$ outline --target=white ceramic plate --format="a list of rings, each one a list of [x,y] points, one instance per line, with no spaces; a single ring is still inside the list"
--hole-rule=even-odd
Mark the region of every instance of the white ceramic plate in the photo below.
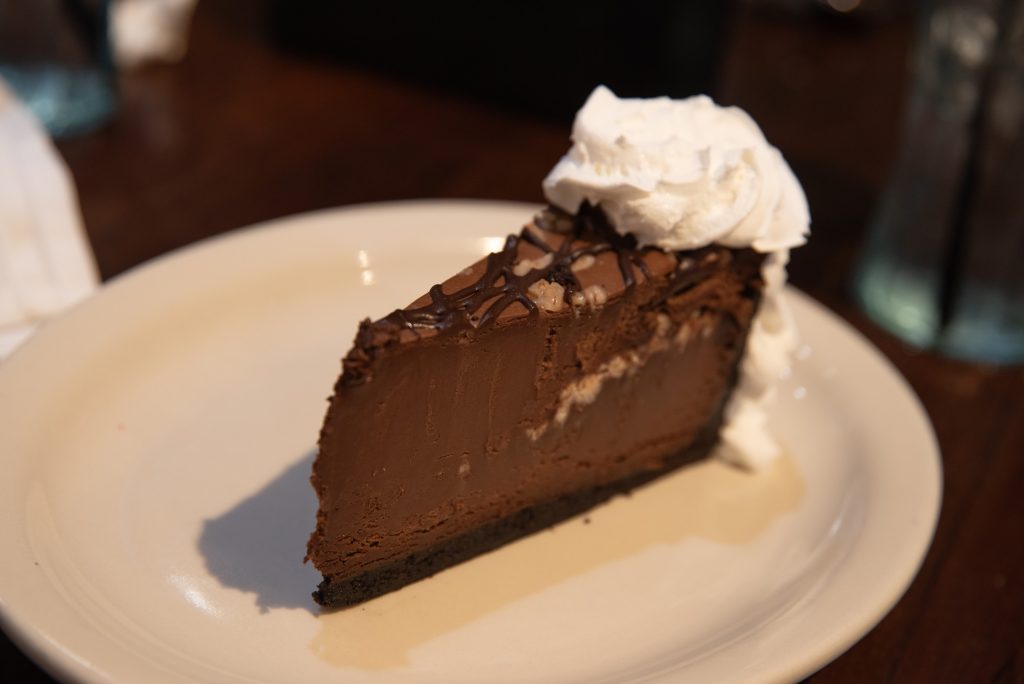
[[[917,400],[889,364],[847,325],[797,291],[791,298],[805,343],[773,415],[774,426],[790,453],[768,472],[751,476],[712,462],[691,468],[580,518],[349,611],[321,616],[308,596],[319,577],[301,562],[316,506],[307,478],[324,404],[359,318],[384,314],[499,244],[531,214],[530,206],[484,202],[411,202],[352,208],[297,217],[205,242],[138,268],[44,329],[0,367],[0,614],[5,629],[46,668],[64,678],[92,682],[336,682],[773,681],[798,679],[835,657],[870,629],[904,592],[927,549],[939,509],[941,471],[933,433]]]

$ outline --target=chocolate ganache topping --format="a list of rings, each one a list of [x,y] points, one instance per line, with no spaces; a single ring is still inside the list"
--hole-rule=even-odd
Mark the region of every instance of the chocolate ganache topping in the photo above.
[[[527,316],[537,316],[541,307],[537,301],[537,285],[555,284],[556,310],[594,305],[593,299],[584,296],[584,287],[577,272],[580,266],[606,253],[613,253],[624,290],[634,287],[640,278],[650,279],[650,260],[653,255],[672,255],[676,264],[668,276],[670,285],[658,299],[648,304],[648,308],[659,306],[702,281],[711,271],[724,265],[718,261],[731,259],[731,252],[714,246],[680,252],[667,253],[655,247],[639,247],[634,237],[616,232],[601,209],[585,202],[574,216],[554,207],[545,208],[521,233],[508,236],[501,251],[488,255],[481,273],[475,280],[447,294],[442,284],[434,284],[426,296],[408,308],[396,310],[376,322],[367,319],[361,322],[354,347],[343,361],[345,384],[359,384],[370,379],[373,358],[379,348],[405,339],[442,334],[456,334],[469,328],[482,329],[493,326],[510,306],[518,304]],[[530,245],[542,254],[539,258],[523,261],[523,245]]]
[[[519,235],[508,235],[502,250],[488,256],[485,270],[475,282],[450,294],[445,294],[440,284],[434,285],[429,292],[431,302],[425,306],[395,311],[384,320],[411,330],[426,327],[441,331],[467,326],[480,328],[492,325],[506,308],[517,301],[531,314],[536,314],[539,305],[529,296],[529,288],[541,280],[562,285],[565,304],[573,306],[573,294],[581,291],[581,285],[571,266],[581,258],[611,251],[617,255],[621,274],[626,288],[635,285],[634,266],[649,277],[642,253],[653,249],[638,249],[633,236],[622,236],[613,230],[602,212],[585,203],[576,215],[542,213],[537,219],[538,229],[558,234],[559,225],[570,221],[568,235],[555,247],[528,228]],[[520,241],[526,241],[551,257],[533,261],[539,265],[522,274],[516,271],[515,264],[520,254]],[[581,243],[580,239],[588,234],[597,238]]]

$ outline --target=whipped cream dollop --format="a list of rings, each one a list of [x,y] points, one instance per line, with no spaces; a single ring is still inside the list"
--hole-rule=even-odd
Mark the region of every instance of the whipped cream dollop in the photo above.
[[[577,115],[572,132],[573,146],[543,181],[544,192],[551,203],[574,214],[584,200],[601,207],[615,227],[627,226],[642,245],[655,245],[668,250],[690,249],[716,243],[731,247],[751,247],[765,253],[804,244],[810,223],[807,203],[799,183],[777,149],[768,144],[758,126],[746,113],[735,107],[720,107],[705,95],[675,101],[666,97],[647,99],[620,99],[604,86],[595,89]]]
[[[739,108],[717,106],[709,97],[620,99],[604,86],[597,87],[577,115],[572,132],[573,146],[543,181],[544,194],[552,204],[574,214],[584,201],[601,208],[617,232],[634,234],[639,243],[669,250],[693,249],[715,243],[734,248],[749,247],[768,254],[763,267],[764,288],[761,305],[750,330],[740,377],[725,414],[718,454],[732,463],[755,469],[773,460],[782,451],[768,429],[766,408],[774,399],[777,381],[786,374],[798,337],[783,296],[789,249],[804,244],[809,233],[809,211],[803,190],[779,151],[769,144],[755,122]]]

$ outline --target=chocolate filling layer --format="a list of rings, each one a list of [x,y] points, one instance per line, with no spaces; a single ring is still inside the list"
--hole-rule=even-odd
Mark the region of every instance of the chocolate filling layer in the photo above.
[[[720,412],[704,433],[690,448],[667,459],[663,468],[656,471],[639,472],[613,483],[565,495],[556,499],[522,509],[512,515],[486,524],[418,553],[412,553],[399,560],[388,563],[349,578],[324,578],[313,595],[318,604],[335,608],[348,607],[379,596],[430,576],[442,570],[492,550],[588,510],[619,494],[628,492],[666,473],[703,458],[715,442],[722,417]]]

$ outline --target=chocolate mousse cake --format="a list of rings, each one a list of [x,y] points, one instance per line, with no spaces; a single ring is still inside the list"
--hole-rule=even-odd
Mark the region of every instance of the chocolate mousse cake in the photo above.
[[[382,594],[585,510],[606,499],[705,455],[715,441],[761,291],[761,253],[715,246],[679,252],[637,248],[635,241],[612,232],[600,210],[585,206],[573,217],[552,208],[505,242],[504,249],[458,273],[409,306],[375,322],[364,321],[346,358],[322,430],[312,479],[321,504],[307,554],[325,578],[313,596],[324,606],[343,607]]]
[[[808,223],[802,193],[781,157],[740,110],[716,107],[708,98],[621,100],[599,87],[578,115],[573,134],[575,145],[544,183],[551,204],[498,251],[434,286],[414,303],[374,322],[364,320],[346,357],[322,427],[312,480],[320,505],[307,556],[324,577],[313,598],[324,607],[345,607],[378,596],[565,519],[708,454],[717,441],[726,457],[754,467],[775,453],[760,406],[792,340],[779,298],[788,248],[803,242]]]

